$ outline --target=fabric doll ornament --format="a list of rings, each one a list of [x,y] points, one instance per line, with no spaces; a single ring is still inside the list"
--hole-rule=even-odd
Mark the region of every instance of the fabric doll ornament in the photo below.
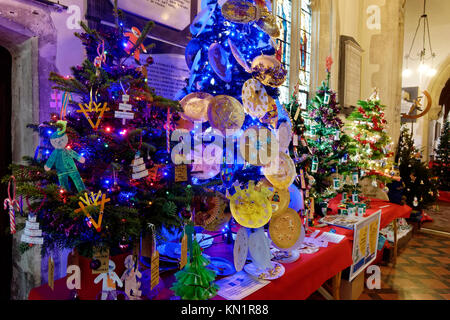
[[[85,163],[85,158],[81,156],[75,151],[66,148],[68,141],[68,137],[66,133],[66,129],[67,121],[58,121],[56,125],[63,126],[50,136],[50,142],[55,149],[53,150],[44,167],[45,171],[50,171],[54,165],[57,172],[60,185],[63,188],[70,191],[69,182],[69,177],[71,178],[78,192],[80,192],[86,189],[73,159],[75,159],[81,163]]]

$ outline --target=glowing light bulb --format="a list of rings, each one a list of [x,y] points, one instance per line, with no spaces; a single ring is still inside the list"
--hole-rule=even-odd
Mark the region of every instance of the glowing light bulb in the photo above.
[[[403,69],[402,76],[405,77],[410,77],[412,73],[412,71],[408,68],[404,70]]]

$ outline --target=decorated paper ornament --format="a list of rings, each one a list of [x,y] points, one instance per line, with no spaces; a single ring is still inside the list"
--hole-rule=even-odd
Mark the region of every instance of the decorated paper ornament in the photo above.
[[[279,149],[277,140],[275,135],[268,129],[264,127],[252,126],[245,131],[240,138],[239,142],[239,149],[240,153],[245,160],[252,165],[256,166],[260,166],[269,165],[270,161],[274,158],[274,154],[278,154]]]
[[[416,197],[414,197],[413,202],[413,206],[416,207],[418,206],[418,198]]]
[[[231,212],[225,212],[225,208],[228,206],[228,201],[224,195],[218,192],[215,192],[215,196],[202,197],[200,196],[194,196],[192,207],[192,210],[195,210],[194,222],[196,226],[200,226],[209,231],[219,231],[227,224],[231,217]]]
[[[293,182],[297,174],[296,173],[295,165],[292,159],[285,153],[279,151],[279,155],[277,160],[270,162],[272,163],[268,166],[263,167],[263,173],[270,183],[275,187],[282,189],[287,189]]]
[[[314,156],[312,160],[311,168],[311,172],[314,173],[316,173],[318,169],[318,160],[317,156]]]
[[[208,110],[208,119],[211,126],[221,131],[225,135],[229,135],[240,129],[244,123],[245,115],[243,108],[239,101],[233,97],[225,95],[221,95],[214,97],[214,102]]]
[[[226,19],[235,23],[239,23],[244,24],[258,20],[260,17],[260,12],[259,8],[248,1],[242,0],[228,0],[222,5],[221,10],[222,14]]]
[[[209,5],[203,8],[202,9],[196,16],[192,22],[190,26],[190,30],[193,36],[197,36],[199,35],[205,30],[213,24],[211,17],[215,10],[217,4],[212,4],[214,5]]]
[[[275,129],[277,127],[278,119],[278,113],[275,100],[273,98],[269,97],[269,105],[268,103],[269,108],[268,112],[261,118],[260,119],[261,122],[266,124],[270,126],[272,128],[270,129]]]
[[[252,261],[256,268],[260,269],[264,269],[271,268],[272,266],[270,248],[270,241],[267,237],[264,231],[264,228],[259,228],[255,230],[250,230],[249,241],[249,251]]]
[[[104,113],[105,112],[110,110],[107,106],[107,102],[101,103],[94,102],[92,99],[92,91],[91,94],[91,98],[89,102],[89,104],[78,104],[80,108],[80,109],[75,112],[81,113],[85,116],[91,126],[94,130],[97,130],[103,117]],[[91,118],[90,114],[98,114],[97,119],[95,125],[93,122]]]
[[[191,40],[190,40],[186,47],[185,52],[185,57],[186,63],[188,68],[191,69],[192,66],[195,58],[197,54],[201,49],[201,45],[200,41],[196,38],[195,38]]]
[[[69,178],[70,177],[78,192],[84,191],[85,187],[77,168],[73,159],[75,159],[81,163],[85,163],[85,158],[79,155],[78,153],[71,149],[66,148],[68,141],[68,137],[66,133],[66,129],[67,121],[58,121],[57,124],[61,125],[61,128],[59,129],[50,136],[50,142],[54,148],[44,167],[45,171],[49,171],[54,165],[57,172],[60,186],[66,190],[70,191]]]
[[[219,43],[214,43],[210,45],[208,52],[208,60],[210,65],[214,71],[222,80],[226,82],[230,82],[232,78],[231,73],[231,68],[229,68],[229,57],[227,53]]]
[[[21,242],[23,242],[31,244],[38,244],[42,245],[43,243],[42,231],[40,228],[39,224],[36,220],[36,216],[34,214],[33,216],[29,215],[27,220],[25,226],[24,232],[21,237]]]
[[[140,300],[142,292],[140,289],[141,283],[138,279],[142,279],[142,275],[138,268],[138,267],[135,263],[133,255],[128,255],[125,259],[124,264],[126,269],[123,274],[120,280],[124,283],[125,291],[130,300]]]
[[[288,207],[292,209],[297,212],[304,209],[304,201],[303,192],[297,188],[294,184],[291,184],[288,189],[289,193],[290,201]]]
[[[248,236],[248,232],[246,228],[245,227],[241,227],[236,234],[236,238],[234,244],[233,253],[234,261],[234,265],[237,272],[241,271],[243,268],[245,264],[248,254],[249,243]]]
[[[278,126],[277,133],[277,138],[279,146],[279,151],[282,152],[286,152],[289,148],[290,144],[292,140],[292,127],[289,122],[285,121],[287,122],[283,122]]]
[[[352,175],[352,180],[354,185],[358,184],[358,172],[353,172]]]
[[[199,121],[203,122],[208,121],[208,109],[212,104],[214,100],[213,96],[207,93],[201,92],[195,92],[189,94],[182,99],[180,103],[183,109],[183,113],[180,114],[183,118],[193,122],[195,121]]]
[[[251,69],[246,60],[244,56],[230,38],[229,37],[228,42],[229,46],[232,54],[238,63],[246,72],[251,73]]]
[[[122,124],[125,125],[127,119],[129,120],[134,118],[134,114],[132,111],[132,105],[128,103],[129,101],[129,95],[122,95],[122,103],[119,103],[119,110],[121,111],[115,111],[115,118],[119,118],[122,119]]]
[[[254,181],[249,181],[247,189],[242,189],[238,186],[234,187],[236,191],[234,195],[228,197],[230,200],[230,209],[233,216],[237,223],[238,223],[242,226],[249,228],[258,228],[264,226],[270,219],[272,215],[272,206],[268,198],[271,194],[271,191],[262,186],[259,190],[255,190]]]
[[[339,189],[340,185],[340,179],[338,178],[333,178],[333,187],[335,190]]]
[[[131,164],[132,170],[132,179],[136,179],[135,180],[143,178],[148,176],[149,174],[148,169],[146,169],[146,166],[142,157],[141,156],[139,151],[135,153],[135,157]]]
[[[273,87],[278,87],[282,85],[286,79],[287,71],[283,67],[281,63],[273,56],[263,55],[258,56],[252,61],[251,68],[253,76],[265,85]]]
[[[98,45],[97,49],[97,53],[98,55],[94,60],[94,65],[97,69],[97,76],[99,76],[99,70],[101,67],[106,61],[106,55],[104,47],[104,40],[102,40],[102,42]]]
[[[95,228],[97,232],[101,231],[102,220],[104,211],[104,207],[106,203],[110,201],[110,198],[106,198],[106,194],[102,194],[101,190],[97,193],[90,192],[92,193],[88,196],[86,192],[83,197],[78,198],[82,201],[78,202],[80,208],[73,211],[76,213],[83,212],[87,218],[90,224]],[[94,220],[88,210],[88,208],[96,207],[100,206],[99,210],[99,214],[97,222]]]
[[[269,231],[270,237],[276,247],[280,249],[287,249],[293,246],[301,235],[302,223],[300,218],[297,212],[289,208],[272,218],[269,225]]]
[[[116,282],[122,288],[123,284],[121,280],[114,271],[116,267],[114,262],[111,260],[109,260],[109,268],[107,273],[102,273],[97,276],[94,280],[95,285],[96,284],[102,281],[102,293],[101,298],[102,300],[106,300],[109,292],[116,290]]]
[[[141,31],[137,28],[136,27],[132,27],[130,32],[125,33],[124,36],[128,38],[128,42],[125,47],[125,51],[130,55],[131,51],[136,44],[138,40],[141,35]],[[135,61],[139,62],[140,60],[140,53],[141,51],[145,53],[148,53],[145,47],[142,42],[135,50],[132,54],[134,55]]]
[[[243,103],[244,111],[250,115],[255,118],[261,118],[269,111],[274,108],[268,103],[274,102],[272,98],[270,102],[269,99],[270,97],[267,93],[262,83],[255,79],[248,79],[244,84],[242,88],[242,99]]]
[[[261,17],[256,23],[257,26],[263,31],[267,33],[270,37],[277,38],[280,36],[280,30],[276,22],[276,20],[275,16],[271,13],[270,13],[268,9],[264,7],[264,8],[261,9]]]
[[[192,165],[191,176],[201,180],[206,180],[210,179],[214,177],[221,172],[221,165],[222,155],[219,149],[215,149],[211,152],[205,152],[207,146],[203,145],[198,145],[194,147],[193,154],[194,161]]]
[[[284,211],[288,208],[290,201],[290,194],[288,190],[284,190],[273,187],[267,179],[263,179],[258,182],[257,187],[258,189],[262,186],[268,188],[272,193],[268,198],[272,205],[272,217],[273,217]]]

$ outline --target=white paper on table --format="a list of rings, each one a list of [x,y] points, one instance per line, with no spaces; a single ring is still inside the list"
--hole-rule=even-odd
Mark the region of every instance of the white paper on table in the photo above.
[[[343,239],[346,237],[343,235],[327,232],[325,232],[320,235],[320,236],[315,239],[318,240],[325,240],[325,241],[334,243],[338,243]]]
[[[328,245],[328,241],[320,239],[319,239],[320,237],[317,238],[305,237],[303,243],[311,245],[318,247],[327,247]]]
[[[267,280],[257,279],[248,274],[244,271],[241,271],[231,276],[216,281],[216,283],[219,287],[218,295],[228,300],[241,300],[249,295],[265,286],[271,282]]]

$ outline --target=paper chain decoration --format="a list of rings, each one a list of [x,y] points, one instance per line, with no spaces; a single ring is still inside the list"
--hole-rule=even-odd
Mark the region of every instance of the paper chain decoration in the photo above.
[[[102,118],[105,111],[109,111],[109,109],[107,106],[107,102],[104,102],[102,107],[101,104],[102,103],[98,103],[94,102],[91,98],[89,104],[78,104],[80,108],[81,109],[76,111],[79,113],[83,113],[91,126],[94,130],[98,129],[100,123]],[[88,113],[92,113],[90,112],[100,113],[97,118],[95,125],[94,124],[91,119]],[[94,109],[93,107],[94,104]]]
[[[80,208],[75,210],[75,213],[83,212],[89,220],[90,222],[95,228],[97,232],[100,232],[105,203],[109,202],[111,198],[106,198],[106,195],[101,193],[101,190],[95,195],[92,191],[90,196],[85,192],[85,198],[82,197],[78,198],[82,201],[79,204]],[[98,220],[96,223],[95,221],[86,209],[86,208],[96,206],[100,205],[100,208]],[[101,196],[100,202],[98,201]]]
[[[8,196],[9,197],[4,200],[4,209],[8,209],[9,214],[10,218],[10,231],[11,235],[16,233],[15,214],[15,209],[20,210],[20,207],[18,202],[15,197],[15,193],[16,189],[15,184],[15,177],[13,176],[12,175],[8,183]],[[11,182],[12,180],[13,186],[13,197],[11,198],[10,192]]]

